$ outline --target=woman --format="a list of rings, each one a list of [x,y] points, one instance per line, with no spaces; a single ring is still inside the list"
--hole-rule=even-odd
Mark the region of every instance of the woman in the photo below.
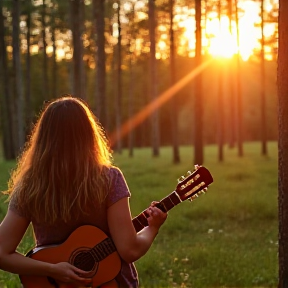
[[[67,262],[52,264],[35,260],[17,253],[16,249],[31,221],[33,227],[37,246],[63,243],[75,229],[83,225],[92,225],[99,228],[112,238],[122,262],[122,268],[116,279],[119,287],[138,287],[138,279],[137,272],[133,263],[147,252],[167,216],[152,203],[148,210],[148,226],[136,234],[131,218],[129,203],[130,193],[124,178],[120,170],[111,164],[111,154],[103,130],[86,104],[81,100],[70,96],[66,96],[51,102],[42,113],[22,154],[8,184],[9,204],[7,213],[0,227],[0,269],[22,275],[46,276],[60,282],[74,283],[78,285],[86,285],[90,282],[89,273],[79,269]]]

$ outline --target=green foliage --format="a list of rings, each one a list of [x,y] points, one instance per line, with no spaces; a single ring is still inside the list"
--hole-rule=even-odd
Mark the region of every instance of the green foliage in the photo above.
[[[238,158],[236,149],[225,149],[225,159],[223,163],[217,162],[217,146],[209,146],[205,147],[205,165],[211,172],[214,178],[214,182],[209,188],[207,194],[200,197],[191,203],[187,201],[180,204],[170,211],[167,221],[161,229],[151,248],[145,256],[136,262],[142,288],[159,287],[191,287],[195,288],[254,287],[276,287],[278,270],[277,257],[278,246],[277,201],[277,143],[271,142],[268,146],[268,157],[263,157],[260,153],[260,143],[254,143],[244,144],[244,157]],[[192,169],[193,148],[187,146],[180,149],[182,164],[172,165],[172,159],[171,148],[165,147],[160,149],[160,157],[152,158],[152,151],[148,149],[135,149],[133,158],[129,158],[125,149],[121,155],[115,154],[115,164],[121,168],[126,178],[132,194],[130,202],[133,216],[137,215],[148,206],[152,200],[160,200],[173,191],[177,183],[177,178]],[[0,271],[0,287],[7,288],[17,287],[18,281],[16,276]],[[5,186],[5,180],[8,176],[7,172],[14,164],[0,161],[0,184],[1,188]],[[30,230],[18,249],[23,252],[29,250],[33,244]],[[7,204],[1,203],[2,217]]]

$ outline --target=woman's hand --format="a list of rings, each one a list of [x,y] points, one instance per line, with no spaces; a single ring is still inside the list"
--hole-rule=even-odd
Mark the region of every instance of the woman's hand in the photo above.
[[[157,229],[157,232],[161,226],[165,221],[167,217],[167,213],[164,212],[155,206],[159,202],[153,201],[147,211],[149,215],[149,216],[147,219],[149,226],[149,227],[153,227]]]
[[[67,262],[61,262],[56,264],[52,264],[51,272],[49,276],[57,281],[67,283],[74,283],[80,285],[84,285],[84,286],[92,282],[92,278],[88,278],[90,273],[90,271],[84,271],[72,265]]]

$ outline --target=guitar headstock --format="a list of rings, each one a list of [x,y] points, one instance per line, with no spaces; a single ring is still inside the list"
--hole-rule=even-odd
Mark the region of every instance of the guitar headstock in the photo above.
[[[182,201],[186,200],[188,199],[192,201],[194,199],[200,195],[198,194],[204,193],[206,192],[209,185],[213,182],[213,178],[211,174],[208,170],[208,169],[202,166],[196,165],[195,164],[195,168],[194,172],[188,171],[186,176],[181,176],[178,180],[178,185],[177,185],[175,190]]]

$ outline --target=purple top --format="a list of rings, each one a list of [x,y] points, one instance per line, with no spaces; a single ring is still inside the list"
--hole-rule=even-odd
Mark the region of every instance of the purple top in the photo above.
[[[123,198],[131,196],[130,192],[122,172],[117,167],[112,167],[109,172],[111,179],[111,187],[106,198],[106,206],[102,205],[100,207],[96,207],[94,203],[89,203],[87,209],[87,215],[83,215],[76,220],[66,223],[61,220],[59,220],[51,226],[46,223],[41,222],[41,219],[35,219],[29,215],[29,211],[21,211],[14,202],[12,197],[8,208],[21,216],[31,220],[35,236],[36,244],[38,246],[56,244],[64,242],[74,230],[83,225],[92,225],[99,228],[108,235],[110,236],[107,219],[107,208]],[[126,263],[123,259],[121,270],[116,279],[120,287],[138,287],[138,276],[134,263]]]

